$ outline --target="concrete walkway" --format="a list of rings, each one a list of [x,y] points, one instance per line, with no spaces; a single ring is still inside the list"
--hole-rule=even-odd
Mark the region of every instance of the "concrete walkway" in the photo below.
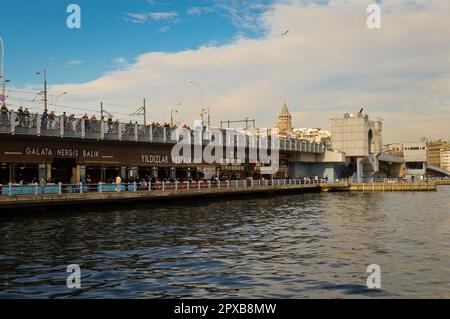
[[[209,197],[230,196],[234,196],[252,194],[262,194],[294,192],[321,192],[320,185],[309,184],[305,185],[296,185],[264,186],[225,188],[198,189],[167,190],[115,192],[101,193],[97,192],[83,193],[73,193],[15,196],[0,196],[0,208],[11,208],[42,207],[85,204],[115,202],[148,201],[163,200],[181,198],[193,198],[200,197],[205,198]]]
[[[237,187],[232,187],[192,189],[139,191],[115,192],[103,192],[71,193],[53,194],[10,196],[4,195],[0,196],[0,209],[6,209],[29,208],[44,208],[53,206],[84,205],[100,203],[121,203],[141,201],[156,201],[177,199],[184,198],[208,198],[228,196],[241,196],[253,194],[293,193],[310,192],[348,192],[352,191],[361,192],[383,192],[406,191],[437,191],[437,183],[371,183],[365,184],[329,183],[320,185],[312,184],[306,184]]]

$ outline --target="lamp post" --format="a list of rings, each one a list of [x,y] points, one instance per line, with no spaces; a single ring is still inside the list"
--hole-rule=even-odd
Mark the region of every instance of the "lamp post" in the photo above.
[[[6,95],[0,94],[0,102],[1,102],[5,103],[6,99]],[[5,80],[4,79],[3,84],[9,83],[11,81],[9,80]],[[0,78],[4,78],[1,76],[0,74]],[[5,91],[6,93],[6,88]]]
[[[43,75],[44,79],[44,111],[46,112],[48,111],[48,107],[47,88],[47,86],[46,69],[44,69],[39,71],[35,74],[39,75]]]
[[[1,60],[2,68],[2,75],[1,73],[2,81],[2,93],[3,99],[5,96],[5,78],[4,71],[5,57],[4,42],[2,38],[3,37],[0,37],[0,41],[2,49],[2,62]]]
[[[55,109],[55,113],[56,113],[57,105],[58,107],[57,103],[58,99],[63,96],[69,93],[66,91],[62,93],[56,97],[54,105]]]
[[[188,82],[196,86],[197,86],[200,92],[201,102],[201,108],[203,108],[203,102],[204,98],[203,94],[203,90],[202,87],[195,81],[191,80]]]
[[[178,113],[178,110],[174,109],[178,106],[181,106],[182,104],[183,103],[179,103],[175,105],[174,105],[171,110],[171,117],[170,124],[172,128],[174,125],[174,119],[173,115],[174,111],[176,113]]]
[[[203,126],[204,118],[204,98],[203,91],[202,87],[195,81],[191,80],[188,82],[194,85],[198,88],[200,92],[201,104],[201,111],[200,115],[202,120],[202,124]]]

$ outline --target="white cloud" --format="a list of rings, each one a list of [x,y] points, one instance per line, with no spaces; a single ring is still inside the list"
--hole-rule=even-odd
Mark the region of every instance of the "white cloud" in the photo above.
[[[148,21],[148,17],[147,14],[137,13],[127,13],[125,18],[123,18],[127,21],[135,23],[144,23]]]
[[[385,142],[420,139],[420,136],[450,138],[450,89],[450,32],[449,5],[447,1],[408,1],[394,0],[382,8],[382,30],[369,30],[366,26],[366,6],[372,1],[348,0],[331,0],[329,5],[305,4],[301,1],[283,1],[258,17],[258,23],[267,30],[266,37],[259,39],[238,38],[228,45],[202,47],[196,50],[187,50],[176,53],[155,52],[141,55],[131,65],[124,59],[115,61],[122,68],[88,83],[54,86],[51,90],[71,92],[66,99],[69,105],[70,96],[80,97],[95,106],[104,99],[118,105],[130,105],[126,112],[133,111],[144,97],[148,98],[150,117],[156,120],[168,120],[168,111],[175,102],[183,101],[179,116],[191,120],[200,117],[200,91],[186,81],[193,79],[203,86],[205,105],[210,106],[214,125],[228,119],[256,118],[258,126],[272,126],[281,108],[280,95],[287,97],[290,109],[293,113],[296,126],[329,128],[329,118],[342,115],[363,105],[368,113],[385,118]],[[125,112],[123,108],[110,107],[109,111]],[[279,36],[286,28],[291,30],[288,36]]]
[[[84,63],[84,61],[82,60],[72,60],[74,61],[70,61],[69,64],[70,65],[79,65]]]
[[[157,31],[160,33],[165,33],[169,31],[170,31],[171,28],[169,26],[165,26],[161,28]]]
[[[130,66],[130,65],[124,57],[120,57],[113,60],[114,64],[118,67],[119,70],[121,70]]]
[[[190,15],[199,16],[197,15],[202,15],[202,14],[214,12],[214,8],[212,7],[192,7],[187,9],[187,14]]]
[[[135,13],[126,13],[124,19],[127,21],[134,23],[145,23],[151,21],[171,21],[169,20],[177,21],[178,15],[178,13],[171,11],[169,12],[157,12]]]
[[[151,18],[150,19],[158,21],[163,20],[170,20],[175,18],[179,16],[178,15],[176,12],[152,12],[147,15]]]

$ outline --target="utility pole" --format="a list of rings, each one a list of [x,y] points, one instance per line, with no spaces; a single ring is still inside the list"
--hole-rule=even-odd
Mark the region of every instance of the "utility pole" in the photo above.
[[[228,128],[230,128],[230,124],[235,123],[241,123],[241,124],[245,123],[246,127],[246,129],[249,129],[249,124],[251,123],[253,124],[253,128],[256,128],[256,123],[255,119],[251,119],[247,117],[243,120],[239,120],[235,121],[229,120],[225,121],[221,121],[221,128],[223,128],[223,125],[226,124],[228,125]]]
[[[46,113],[48,110],[48,97],[47,86],[46,69],[44,69],[44,108]]]
[[[101,102],[101,120],[103,121],[104,120],[103,113],[103,102]]]
[[[146,112],[147,114],[146,105],[146,100],[144,97],[143,102],[143,106],[137,109],[134,113],[130,114],[130,116],[141,115],[145,116],[144,117],[144,125],[147,125],[147,117]]]
[[[48,110],[48,97],[47,86],[46,69],[42,69],[44,70],[39,71],[35,74],[40,75],[42,75],[43,73],[44,79],[44,93],[43,91],[44,97],[44,111],[47,112]]]
[[[147,123],[147,115],[146,104],[146,100],[144,97],[143,102],[143,106],[144,120],[144,124],[146,127]]]

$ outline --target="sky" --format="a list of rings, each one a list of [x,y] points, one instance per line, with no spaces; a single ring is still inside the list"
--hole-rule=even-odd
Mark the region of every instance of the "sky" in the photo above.
[[[191,124],[198,117],[202,107],[210,107],[212,124],[219,125],[221,120],[255,119],[258,127],[273,127],[285,99],[293,116],[293,126],[330,129],[330,119],[363,108],[371,117],[384,119],[384,143],[418,141],[421,137],[450,139],[450,2],[446,0],[392,0],[388,1],[360,0],[256,0],[252,1],[226,0],[41,0],[2,0],[0,7],[0,36],[4,39],[6,52],[6,79],[10,80],[7,93],[10,107],[28,106],[35,111],[44,108],[36,95],[42,88],[42,76],[36,75],[36,71],[46,68],[51,103],[55,103],[56,97],[65,92],[50,109],[78,114],[99,112],[101,101],[108,112],[123,120],[138,119],[129,115],[142,105],[143,98],[147,99],[149,118],[155,121],[170,121],[170,109],[177,105],[176,122]],[[381,29],[369,29],[366,24],[368,4],[377,3],[381,6]],[[81,7],[81,29],[68,29],[66,7],[73,2]]]

